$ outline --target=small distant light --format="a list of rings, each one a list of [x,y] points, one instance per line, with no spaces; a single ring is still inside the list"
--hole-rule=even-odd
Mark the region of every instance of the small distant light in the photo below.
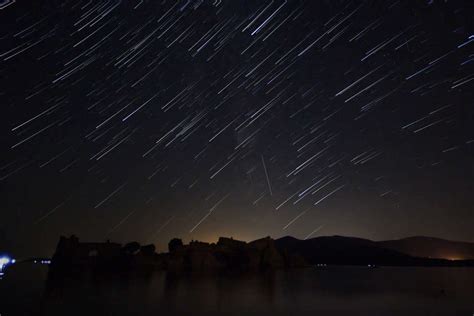
[[[12,264],[16,263],[16,259],[12,259],[11,262]]]

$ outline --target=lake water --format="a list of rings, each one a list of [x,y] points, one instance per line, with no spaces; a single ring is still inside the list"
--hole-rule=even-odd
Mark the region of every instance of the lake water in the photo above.
[[[16,265],[10,268],[0,282],[0,316],[21,315],[200,315],[416,315],[474,315],[474,268],[403,268],[381,267],[377,268],[353,267],[319,267],[269,273],[227,276],[208,276],[176,277],[163,272],[157,273],[145,278],[125,278],[109,281],[100,280],[85,282],[72,281],[51,285],[46,282],[47,266]]]

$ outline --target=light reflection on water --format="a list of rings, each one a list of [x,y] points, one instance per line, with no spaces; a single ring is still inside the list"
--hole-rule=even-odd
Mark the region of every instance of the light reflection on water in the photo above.
[[[0,281],[0,306],[2,315],[210,315],[416,315],[471,315],[474,311],[474,268],[384,268],[370,269],[362,267],[334,267],[314,268],[258,274],[226,276],[200,276],[178,277],[162,272],[146,277],[124,277],[112,280],[73,281],[49,283],[45,281],[47,273],[47,266],[17,266]]]

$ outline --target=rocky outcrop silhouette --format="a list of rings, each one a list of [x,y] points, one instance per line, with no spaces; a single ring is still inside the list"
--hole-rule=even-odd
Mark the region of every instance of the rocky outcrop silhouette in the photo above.
[[[137,242],[128,243],[123,246],[109,241],[102,243],[80,242],[78,238],[74,235],[68,238],[61,236],[50,266],[50,275],[55,275],[67,273],[102,272],[117,272],[141,270],[145,271],[161,269],[176,272],[256,271],[270,269],[303,267],[309,265],[302,257],[296,254],[289,254],[278,250],[273,239],[269,237],[256,240],[248,243],[230,238],[220,237],[217,243],[209,243],[197,241],[192,241],[185,246],[180,239],[174,238],[169,243],[169,253],[156,253],[154,244],[142,246]]]
[[[253,241],[248,243],[230,238],[220,237],[216,244],[197,241],[192,241],[188,245],[184,245],[177,243],[178,247],[170,247],[170,251],[167,259],[167,269],[175,271],[181,271],[185,270],[190,271],[229,270],[258,270],[295,267],[307,266],[305,260],[301,257],[280,252],[276,247],[273,239],[268,237]]]
[[[50,276],[77,275],[86,275],[97,273],[102,276],[111,273],[147,273],[157,270],[164,270],[177,273],[190,272],[224,272],[257,271],[272,269],[294,268],[320,264],[341,265],[398,266],[474,266],[474,261],[464,260],[457,261],[416,257],[395,250],[382,247],[381,243],[365,239],[339,236],[321,237],[305,240],[301,240],[291,237],[284,237],[276,240],[266,237],[250,242],[239,241],[232,238],[220,237],[216,243],[210,243],[198,241],[192,241],[188,244],[184,244],[181,239],[175,238],[170,241],[168,245],[169,253],[156,253],[154,244],[141,245],[137,242],[131,242],[124,245],[107,241],[102,243],[90,242],[80,242],[78,238],[74,235],[68,238],[61,236],[50,266]]]

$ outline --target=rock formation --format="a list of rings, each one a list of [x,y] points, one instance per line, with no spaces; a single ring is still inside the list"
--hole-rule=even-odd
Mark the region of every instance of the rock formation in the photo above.
[[[307,263],[300,257],[280,252],[276,247],[273,239],[267,237],[248,243],[230,238],[220,237],[217,243],[209,243],[197,241],[192,241],[185,246],[180,239],[172,239],[169,243],[169,253],[156,254],[154,245],[141,246],[135,241],[122,246],[113,242],[98,243],[80,242],[78,238],[74,235],[68,238],[61,236],[52,260],[50,272],[95,270],[106,271],[124,271],[150,269],[165,269],[169,271],[178,272],[255,271],[259,270],[307,266]]]

